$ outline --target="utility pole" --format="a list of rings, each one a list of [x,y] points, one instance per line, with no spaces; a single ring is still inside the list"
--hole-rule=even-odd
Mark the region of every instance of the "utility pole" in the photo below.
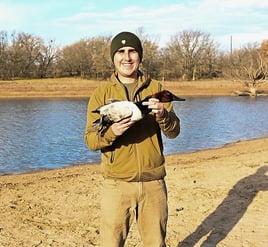
[[[232,48],[233,50],[232,45],[233,45],[232,42],[232,34],[230,37],[230,54],[232,57]]]

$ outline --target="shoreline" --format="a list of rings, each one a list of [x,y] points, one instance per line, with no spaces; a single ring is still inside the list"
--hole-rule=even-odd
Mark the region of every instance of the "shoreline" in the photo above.
[[[80,163],[76,163],[65,165],[60,167],[52,168],[40,168],[26,171],[22,172],[10,173],[6,173],[0,174],[0,178],[1,180],[1,176],[11,176],[28,175],[32,174],[45,172],[53,170],[57,170],[66,169],[74,167],[86,166],[90,165],[95,166],[100,166],[102,162],[97,162],[91,161],[93,162]],[[212,152],[215,150],[222,149],[230,145],[238,144],[239,143],[248,142],[256,140],[268,139],[268,136],[263,136],[265,137],[261,137],[244,140],[240,140],[224,144],[223,145],[214,147],[199,149],[189,152],[173,154],[166,154],[165,157],[167,160],[170,157],[185,156],[194,154],[201,152],[207,152],[205,151]]]
[[[214,152],[214,151],[217,152],[232,147],[236,145],[241,145],[246,146],[247,143],[260,142],[265,141],[263,142],[268,143],[268,136],[264,136],[264,137],[255,138],[246,140],[240,140],[233,142],[227,143],[221,146],[208,148],[200,149],[190,152],[174,154],[169,154],[165,155],[166,161],[166,165],[169,165],[170,160],[176,158],[191,156],[195,156],[199,154],[200,153],[206,153],[210,154]],[[87,162],[85,163],[76,163],[60,167],[54,168],[42,168],[34,170],[31,170],[19,173],[14,173],[0,174],[0,179],[1,181],[1,177],[23,176],[34,175],[40,173],[58,172],[74,168],[75,169],[79,169],[80,167],[87,166],[92,167],[94,170],[99,168],[101,164],[101,162]],[[263,147],[268,149],[268,145],[267,147]],[[249,147],[248,150],[250,149]]]

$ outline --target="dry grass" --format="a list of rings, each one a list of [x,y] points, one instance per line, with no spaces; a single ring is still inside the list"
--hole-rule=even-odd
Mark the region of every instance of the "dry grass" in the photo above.
[[[22,80],[4,81],[0,81],[0,85],[1,89],[0,97],[60,97],[88,97],[91,93],[101,82],[97,81],[93,81],[79,78],[59,78],[55,79],[51,78],[50,79]]]
[[[93,90],[106,81],[97,81],[78,78],[51,78],[47,79],[39,79],[4,81],[0,81],[0,98],[21,97],[21,98],[28,97],[89,97]],[[199,81],[167,81],[163,83],[166,88],[179,95],[199,96],[222,95],[231,95],[233,91],[245,90],[245,88],[240,82],[227,80],[201,80]],[[263,85],[263,90],[268,90],[268,85]]]

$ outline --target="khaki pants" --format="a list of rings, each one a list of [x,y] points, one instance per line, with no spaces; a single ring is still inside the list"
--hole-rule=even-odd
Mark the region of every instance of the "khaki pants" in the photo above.
[[[136,219],[139,232],[144,247],[166,247],[165,241],[168,212],[167,203],[167,194],[166,185],[164,180],[158,180],[147,182],[128,182],[117,180],[105,179],[103,185],[101,204],[101,224],[100,228],[101,240],[101,247],[123,247],[125,243],[132,221],[132,219]]]

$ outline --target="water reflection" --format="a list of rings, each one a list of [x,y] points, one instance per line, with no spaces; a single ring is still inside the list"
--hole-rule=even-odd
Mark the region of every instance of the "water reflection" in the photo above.
[[[9,173],[18,173],[38,169],[52,168],[61,167],[73,164],[89,162],[100,162],[100,152],[90,152],[85,145],[83,139],[83,135],[86,118],[87,99],[25,99],[21,100],[18,99],[14,100],[0,100],[0,174]],[[165,150],[165,154],[181,153],[190,152],[201,149],[221,146],[227,143],[235,141],[255,138],[259,137],[268,136],[268,113],[267,109],[268,97],[260,97],[256,99],[245,97],[200,97],[196,98],[189,98],[184,102],[178,102],[173,105],[176,112],[180,117],[182,127],[181,134],[178,138],[171,140],[164,138]]]

